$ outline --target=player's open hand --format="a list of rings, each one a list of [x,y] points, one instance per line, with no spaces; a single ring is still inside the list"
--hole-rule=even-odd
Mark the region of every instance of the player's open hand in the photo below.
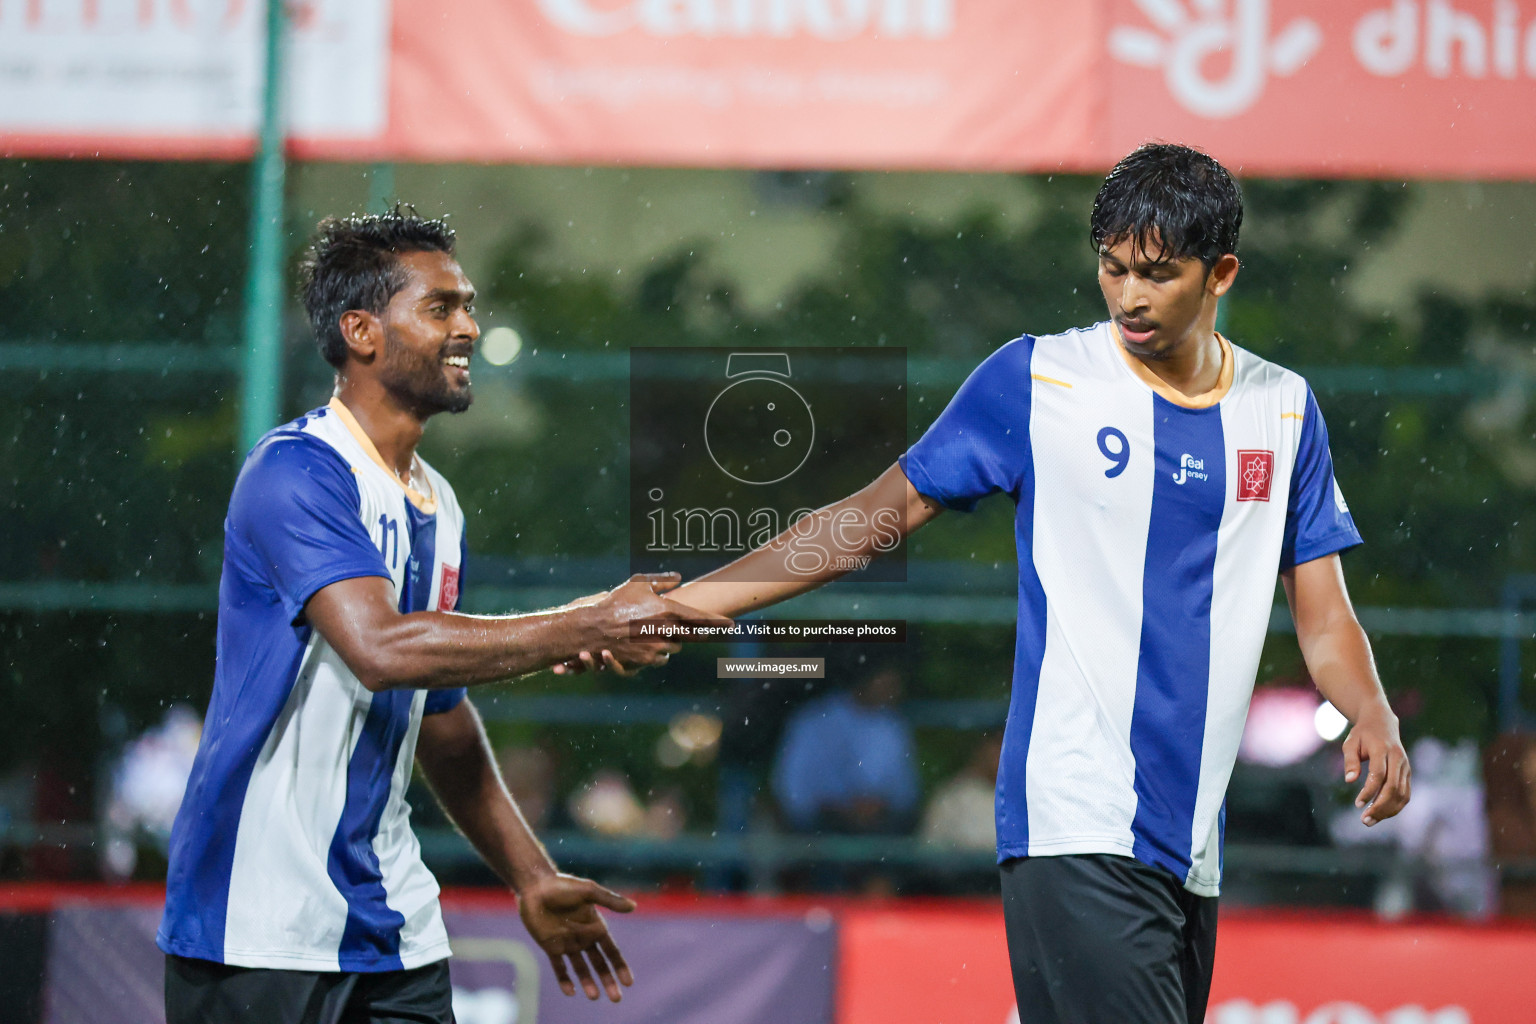
[[[585,878],[558,873],[541,878],[519,893],[519,913],[528,932],[548,956],[563,994],[574,997],[573,971],[588,999],[597,1000],[600,995],[599,982],[612,1003],[622,999],[621,985],[632,986],[634,977],[598,911],[599,906],[624,914],[634,910],[634,902]]]
[[[1368,827],[1395,815],[1409,802],[1411,791],[1411,767],[1400,737],[1397,717],[1386,704],[1373,702],[1362,712],[1343,744],[1346,784],[1359,779],[1363,761],[1370,765],[1365,781],[1354,802],[1362,810],[1361,820]]]

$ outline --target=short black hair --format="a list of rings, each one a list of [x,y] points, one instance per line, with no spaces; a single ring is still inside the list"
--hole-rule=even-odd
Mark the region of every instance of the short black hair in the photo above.
[[[1090,222],[1091,242],[1096,252],[1132,237],[1138,249],[1158,261],[1199,258],[1208,269],[1223,255],[1236,252],[1243,215],[1242,194],[1230,173],[1214,158],[1189,146],[1149,142],[1123,158],[1106,177],[1095,199]]]
[[[362,310],[381,315],[389,302],[407,283],[397,257],[407,252],[439,252],[454,255],[455,233],[443,219],[422,218],[411,205],[397,203],[392,210],[381,214],[327,217],[319,222],[314,238],[299,267],[301,296],[321,352],[326,361],[338,369],[345,365],[347,349],[340,327],[340,317],[349,310]]]

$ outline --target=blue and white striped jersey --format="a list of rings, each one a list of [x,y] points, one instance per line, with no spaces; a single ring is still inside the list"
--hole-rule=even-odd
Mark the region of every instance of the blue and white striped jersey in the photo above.
[[[1121,854],[1168,869],[1197,895],[1218,894],[1225,797],[1266,634],[1278,571],[1361,543],[1334,476],[1324,422],[1304,379],[1224,341],[1223,385],[1201,402],[1177,403],[1126,353],[1108,322],[1056,336],[1017,338],[982,363],[931,427],[900,461],[915,489],[952,509],[969,510],[988,493],[1005,492],[1015,500],[1019,593],[1013,687],[996,796],[999,858],[1084,853]]]
[[[302,615],[306,600],[332,582],[373,575],[392,581],[402,612],[456,609],[464,560],[463,517],[448,482],[427,466],[428,495],[404,487],[344,406],[335,401],[267,434],[251,451],[237,479],[226,520],[214,687],[199,750],[172,835],[165,912],[157,942],[168,953],[246,967],[332,971],[411,969],[449,956],[435,879],[422,863],[405,798],[421,716],[449,710],[465,697],[463,689],[369,692]]]

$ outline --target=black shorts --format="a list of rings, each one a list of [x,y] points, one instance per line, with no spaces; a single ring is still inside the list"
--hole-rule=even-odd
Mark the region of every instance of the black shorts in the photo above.
[[[1020,1024],[1105,1024],[1110,1021],[1143,1024],[1202,1024],[1209,996],[1215,947],[1217,898],[1193,895],[1171,873],[1122,856],[1091,854],[1011,859],[1000,866],[1005,923]]]
[[[452,995],[447,960],[410,970],[378,972],[320,972],[233,967],[198,959],[167,955],[165,984],[166,1024],[453,1024]]]

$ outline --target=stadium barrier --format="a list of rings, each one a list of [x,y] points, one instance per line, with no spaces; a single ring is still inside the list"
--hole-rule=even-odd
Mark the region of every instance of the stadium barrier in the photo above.
[[[620,1008],[597,1007],[559,995],[547,962],[522,931],[511,897],[477,890],[451,890],[444,895],[445,918],[456,949],[454,972],[456,1007],[461,1024],[564,1024],[579,1021],[663,1021],[684,1024],[1016,1024],[1000,908],[990,901],[872,901],[845,899],[649,896],[634,916],[611,916],[613,931],[638,976]],[[1361,915],[1236,912],[1222,914],[1217,968],[1208,1024],[1522,1024],[1536,1017],[1536,928],[1506,924],[1475,926],[1426,919],[1388,925]],[[0,891],[0,992],[10,996],[5,1019],[34,1024],[161,1024],[162,959],[153,942],[162,892],[153,887],[25,886]]]

